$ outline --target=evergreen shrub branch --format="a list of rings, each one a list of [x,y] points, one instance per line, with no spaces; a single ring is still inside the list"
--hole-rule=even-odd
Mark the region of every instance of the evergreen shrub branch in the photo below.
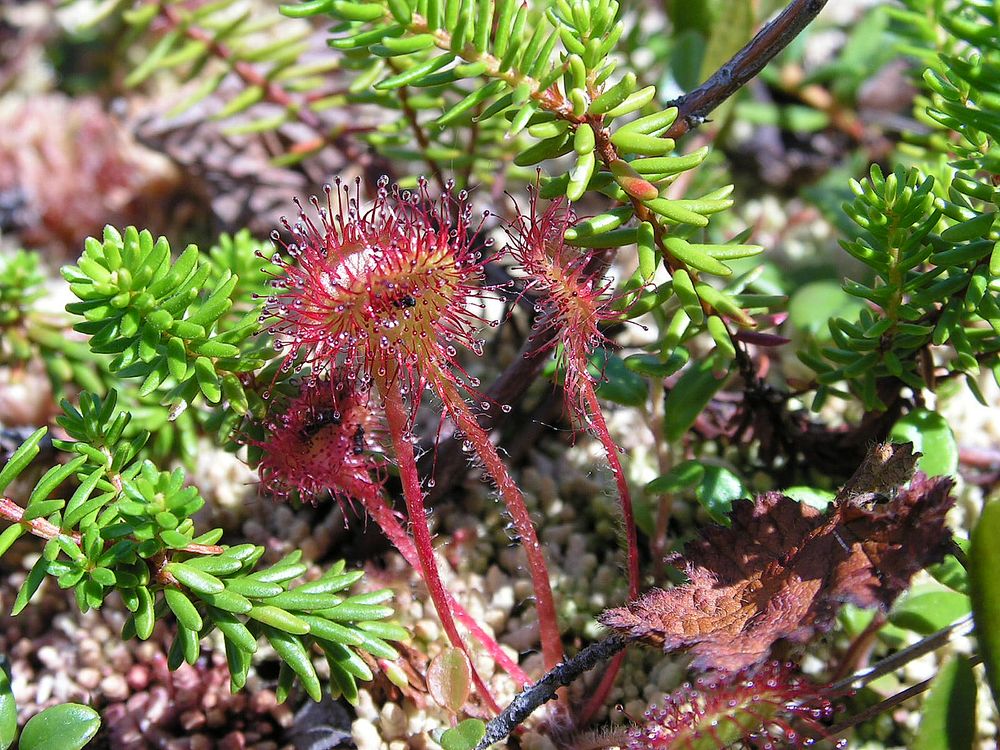
[[[361,571],[347,571],[341,561],[313,581],[295,583],[308,569],[297,550],[271,566],[258,565],[265,548],[250,544],[218,546],[222,529],[196,534],[193,516],[205,503],[195,488],[187,485],[181,468],[168,473],[137,457],[149,434],[123,438],[131,416],[117,409],[114,391],[104,400],[85,392],[81,397],[79,410],[65,401],[59,422],[69,438],[53,442],[69,461],[52,467],[36,483],[23,507],[10,497],[0,498],[0,515],[9,525],[0,535],[0,556],[24,535],[32,535],[46,542],[14,601],[12,614],[23,611],[46,578],[53,578],[61,588],[72,589],[81,612],[101,607],[111,593],[119,594],[130,614],[123,627],[122,639],[149,639],[158,620],[173,619],[175,634],[167,662],[172,669],[198,661],[203,639],[217,629],[222,634],[234,692],[243,687],[260,639],[268,641],[282,661],[277,693],[279,700],[285,700],[297,678],[309,697],[319,701],[322,688],[312,660],[321,653],[330,667],[330,693],[355,700],[358,680],[370,680],[373,674],[359,651],[380,659],[398,658],[389,641],[406,639],[406,630],[386,620],[394,611],[386,603],[393,595],[387,590],[351,595],[346,591],[363,577]],[[45,428],[41,428],[19,447],[0,473],[0,493],[19,477],[38,454]],[[73,478],[78,483],[72,492],[63,488]]]
[[[931,63],[922,76],[928,95],[917,110],[934,131],[914,144],[924,163],[908,170],[900,167],[887,176],[875,165],[867,180],[850,183],[856,199],[844,209],[858,228],[857,238],[841,242],[845,250],[869,268],[874,282],[845,281],[844,290],[871,303],[853,320],[838,318],[829,321],[833,347],[799,354],[818,374],[817,406],[830,394],[847,395],[837,384],[843,383],[871,410],[885,409],[877,389],[878,380],[893,379],[919,392],[942,377],[961,376],[979,400],[985,402],[976,380],[982,368],[991,369],[1000,383],[1000,293],[995,280],[1000,273],[1000,227],[996,222],[1000,196],[992,178],[1000,164],[998,100],[989,92],[1000,79],[999,35],[989,9],[975,2],[961,2],[937,19],[949,31],[947,47],[954,50],[925,61]],[[913,0],[895,16],[905,22],[907,35],[928,34],[932,4]],[[933,360],[935,351],[944,361]]]

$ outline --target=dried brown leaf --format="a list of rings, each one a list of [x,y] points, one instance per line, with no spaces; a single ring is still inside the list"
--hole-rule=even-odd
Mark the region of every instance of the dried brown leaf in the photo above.
[[[857,497],[840,502],[825,513],[774,492],[733,504],[730,527],[713,526],[671,561],[686,573],[690,582],[669,590],[654,589],[623,607],[605,611],[600,622],[632,638],[671,650],[689,649],[694,656],[693,667],[733,672],[764,661],[777,641],[803,643],[830,629],[839,606],[848,601],[862,607],[886,609],[904,589],[915,572],[944,558],[951,538],[943,518],[952,503],[950,479],[916,477],[909,488],[882,504],[861,503]]]

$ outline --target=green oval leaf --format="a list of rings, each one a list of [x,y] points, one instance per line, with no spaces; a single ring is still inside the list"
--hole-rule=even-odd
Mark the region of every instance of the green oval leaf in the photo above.
[[[664,406],[664,435],[671,442],[678,440],[684,435],[713,396],[725,382],[725,377],[716,378],[713,372],[713,360],[707,359],[695,364],[683,374],[666,398]]]
[[[19,743],[20,750],[81,750],[97,733],[101,723],[99,713],[90,707],[74,703],[67,703],[51,707],[32,717],[25,725]]]
[[[714,521],[727,525],[729,521],[727,515],[731,509],[733,502],[746,494],[740,478],[733,472],[725,467],[707,464],[704,467],[704,474],[695,489],[695,495],[699,502],[707,511]]]
[[[967,658],[958,653],[946,662],[933,680],[922,711],[921,723],[911,746],[912,750],[971,750],[976,733],[976,684],[972,667]]]
[[[14,741],[17,730],[17,716],[15,700],[13,694],[9,674],[7,670],[7,664],[3,662],[0,666],[0,750],[7,750]]]
[[[912,442],[915,450],[923,454],[917,464],[917,469],[931,476],[953,475],[957,472],[958,462],[958,447],[953,432],[944,417],[935,412],[924,409],[916,409],[897,421],[891,430],[891,442]]]
[[[943,562],[930,566],[927,570],[931,576],[940,583],[949,588],[964,594],[969,594],[969,581],[968,572],[962,563],[953,555],[948,555]],[[956,536],[952,540],[968,556],[969,540]]]
[[[795,328],[812,334],[822,341],[829,340],[830,334],[827,325],[829,320],[834,317],[839,317],[852,320],[856,317],[856,311],[864,306],[863,302],[847,294],[836,281],[818,281],[801,286],[791,297],[788,306],[789,320]]]
[[[890,622],[895,625],[912,631],[921,635],[928,635],[946,627],[960,618],[968,614],[972,606],[968,596],[954,591],[933,591],[907,596],[895,606],[890,616]]]
[[[443,750],[473,750],[483,738],[486,732],[486,726],[484,722],[478,719],[465,719],[456,726],[444,732],[440,740]]]
[[[597,386],[597,394],[600,398],[628,406],[639,407],[645,404],[648,394],[648,388],[647,381],[627,367],[621,358],[612,354],[608,354],[603,366],[603,374],[606,379]]]
[[[980,518],[973,530],[969,553],[971,598],[977,638],[983,657],[987,678],[996,704],[1000,707],[1000,576],[996,575],[1000,568],[1000,548],[995,541],[1000,538],[1000,502],[993,502],[986,505]]]
[[[669,494],[679,492],[695,485],[704,477],[705,469],[702,463],[693,459],[679,464],[666,473],[649,482],[645,487],[645,491],[650,494]]]
[[[794,486],[784,489],[783,493],[797,502],[802,503],[820,510],[826,510],[828,506],[835,498],[835,493],[831,491],[807,486]]]

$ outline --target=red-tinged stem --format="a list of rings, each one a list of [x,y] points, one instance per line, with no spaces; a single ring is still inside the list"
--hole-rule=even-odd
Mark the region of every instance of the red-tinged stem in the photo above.
[[[535,595],[543,657],[546,669],[551,670],[563,661],[563,649],[547,564],[534,525],[522,494],[485,430],[481,426],[454,384],[442,374],[434,376],[434,384],[447,412],[475,450],[487,473],[496,484],[511,516],[525,552]]]
[[[640,576],[637,532],[629,487],[619,457],[619,448],[611,436],[599,404],[593,382],[584,378],[582,389],[589,413],[587,417],[594,432],[604,447],[611,470],[614,476],[620,500],[626,536],[627,552],[627,564],[630,599],[638,598],[640,589]]]
[[[473,681],[492,712],[497,713],[500,709],[476,669],[467,648],[458,631],[446,591],[442,582],[434,553],[431,535],[427,520],[424,496],[418,473],[413,444],[409,438],[409,413],[404,403],[397,379],[387,379],[382,390],[386,419],[403,486],[403,491],[408,513],[413,530],[414,543],[422,575],[443,627],[451,643],[465,654],[469,660]]]
[[[416,546],[404,530],[385,498],[379,492],[367,492],[360,499],[369,515],[379,526],[389,540],[411,566],[418,569],[422,567]],[[520,667],[478,623],[446,589],[445,593],[449,606],[456,617],[482,645],[493,659],[518,683],[518,687],[522,688],[531,681]]]
[[[593,431],[604,447],[618,490],[626,536],[629,591],[629,599],[635,599],[639,597],[640,581],[638,541],[630,490],[618,454],[619,448],[611,436],[599,404],[593,382],[588,379],[582,379],[582,392],[588,411],[587,418]],[[586,726],[599,709],[605,703],[619,671],[624,658],[624,653],[620,653],[611,662],[596,690],[586,704],[579,718],[581,726]]]
[[[71,538],[78,547],[81,543],[81,535],[77,532],[65,532],[44,518],[36,518],[29,521],[23,521],[24,509],[10,498],[0,497],[0,518],[15,523],[25,526],[30,533],[39,538],[49,540],[61,535]],[[212,555],[220,555],[226,550],[222,547],[217,545],[207,545],[192,543],[176,551],[195,554]]]

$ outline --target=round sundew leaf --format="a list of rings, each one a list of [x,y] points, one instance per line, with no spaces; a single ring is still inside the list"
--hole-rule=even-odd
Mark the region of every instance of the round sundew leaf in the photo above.
[[[439,742],[444,750],[473,750],[486,734],[486,726],[484,722],[478,719],[465,719],[456,726],[444,732]]]
[[[996,704],[1000,707],[1000,576],[996,575],[1000,567],[1000,548],[995,541],[1000,538],[1000,502],[991,502],[986,505],[972,533],[969,560],[970,587],[977,638],[986,670],[986,675]]]
[[[431,695],[438,704],[456,713],[460,710],[467,700],[471,687],[471,667],[467,657],[461,650],[454,648],[447,648],[434,658],[428,667],[426,677],[428,688]]]
[[[25,725],[19,743],[20,750],[81,750],[97,733],[101,723],[99,713],[90,707],[74,703],[67,703],[51,707],[32,717]]]
[[[893,427],[890,435],[893,442],[913,442],[915,452],[919,451],[922,455],[917,464],[917,469],[931,476],[955,475],[958,467],[958,446],[951,428],[945,418],[936,412],[923,409],[916,409],[897,421]]]
[[[847,294],[838,282],[830,280],[809,283],[796,290],[791,296],[788,306],[789,322],[798,329],[812,334],[822,340],[828,340],[830,336],[827,326],[829,320],[834,317],[841,317],[849,320],[854,318],[854,313],[864,306],[863,302]]]
[[[944,628],[970,612],[971,604],[969,596],[953,591],[935,591],[906,597],[895,606],[890,616],[890,623],[905,628],[921,635],[928,635]]]
[[[957,653],[943,665],[934,678],[921,712],[921,722],[916,735],[910,747],[914,750],[971,750],[976,733],[976,684],[972,666],[965,656]]]

